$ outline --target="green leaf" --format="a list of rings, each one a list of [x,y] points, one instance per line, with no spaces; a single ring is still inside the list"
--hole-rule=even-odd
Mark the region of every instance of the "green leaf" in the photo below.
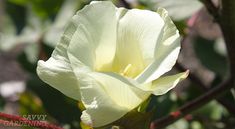
[[[8,0],[9,3],[14,4],[19,6],[23,6],[26,7],[30,5],[31,8],[33,12],[37,14],[37,16],[42,17],[40,18],[45,19],[49,17],[55,16],[58,11],[64,0]]]
[[[29,0],[8,0],[9,2],[19,5],[23,6],[26,5]]]

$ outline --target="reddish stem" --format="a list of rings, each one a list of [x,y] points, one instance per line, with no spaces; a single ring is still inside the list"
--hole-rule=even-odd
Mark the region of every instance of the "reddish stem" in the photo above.
[[[217,86],[208,91],[204,94],[193,100],[187,103],[181,107],[176,111],[164,117],[160,118],[156,120],[151,123],[151,129],[158,129],[163,128],[171,124],[179,119],[192,112],[193,111],[197,110],[199,108],[217,97],[228,91],[232,87],[231,82],[231,78],[228,79]]]
[[[0,118],[3,118],[1,119],[0,120],[0,124],[7,126],[20,126],[20,124],[24,124],[29,126],[41,128],[46,129],[64,129],[55,125],[44,122],[38,121],[29,120],[25,118],[19,116],[13,115],[8,114],[0,112]],[[5,120],[2,119],[7,119]]]

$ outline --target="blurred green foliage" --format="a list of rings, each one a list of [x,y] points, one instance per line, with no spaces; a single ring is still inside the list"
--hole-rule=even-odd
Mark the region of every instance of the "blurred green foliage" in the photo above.
[[[60,8],[64,0],[32,0],[34,1],[30,0],[9,0],[9,2],[15,4],[15,6],[25,7],[30,6],[31,6],[32,10],[33,11],[39,16],[42,18],[46,18],[55,16],[58,11]]]
[[[0,31],[5,37],[12,35],[9,40],[3,40],[8,42],[0,42],[0,53],[13,52],[17,48],[21,49],[17,56],[17,61],[28,75],[28,79],[26,80],[27,90],[21,94],[18,101],[19,105],[19,114],[48,114],[47,121],[54,123],[54,122],[71,129],[80,129],[80,118],[81,112],[79,109],[78,102],[69,98],[41,81],[37,76],[35,71],[38,59],[45,59],[49,57],[52,52],[57,41],[57,37],[63,32],[63,28],[69,19],[65,19],[62,17],[66,15],[70,16],[90,2],[89,0],[78,0],[76,1],[68,0],[4,0],[4,13],[2,17],[7,18],[10,22],[5,22]],[[234,127],[234,117],[221,105],[217,101],[212,101],[199,110],[192,113],[190,118],[183,118],[177,122],[166,128],[168,129],[220,129]],[[175,110],[185,103],[199,96],[201,93],[196,84],[192,83],[186,83],[187,86],[176,92],[171,92],[161,96],[152,96],[148,102],[148,106],[144,105],[141,111],[152,112],[151,117],[142,114],[134,115],[130,113],[126,118],[131,117],[135,117],[134,121],[139,121],[139,124],[144,125],[140,119],[145,118],[145,120],[149,118],[153,120],[164,116]],[[160,0],[154,1],[138,0],[137,4],[133,4],[133,7],[145,9],[154,10],[158,7],[162,6],[168,9],[170,14],[173,18],[182,36],[186,36],[188,33],[188,19],[196,13],[202,6],[200,2],[196,0],[189,0],[192,1],[182,0],[177,4],[171,0]],[[204,66],[208,69],[214,72],[218,80],[222,80],[227,72],[228,66],[227,61],[225,56],[218,53],[214,47],[216,39],[205,39],[198,35],[193,38],[193,48],[199,61]],[[5,104],[8,100],[0,95],[0,112],[4,109]],[[228,94],[228,100],[234,104],[234,97],[230,94]],[[112,0],[116,5],[121,6],[123,5],[119,0]],[[131,126],[131,122],[126,119],[123,119],[118,122],[129,123]],[[15,33],[2,30],[7,30],[11,28],[17,32]],[[51,39],[45,38],[47,36],[55,33],[55,37],[50,36]],[[35,41],[24,37],[37,37]],[[7,50],[3,45],[7,45],[12,44]],[[19,40],[22,35],[24,35],[23,40]],[[83,129],[88,128],[83,125]],[[76,10],[67,10],[74,8]],[[8,23],[8,27],[4,25]],[[72,4],[68,2],[73,2]]]
[[[214,42],[216,41],[207,40],[203,38],[199,37],[195,42],[194,45],[195,51],[197,55],[197,56],[200,60],[204,66],[213,71],[218,75],[222,77],[228,72],[228,66],[226,57],[223,56],[217,53],[214,48]]]

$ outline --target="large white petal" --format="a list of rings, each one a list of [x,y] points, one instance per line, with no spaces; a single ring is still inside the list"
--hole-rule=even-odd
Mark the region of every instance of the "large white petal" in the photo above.
[[[73,18],[73,20],[76,25],[76,30],[73,35],[70,43],[68,49],[68,55],[75,58],[69,60],[75,68],[79,61],[80,62],[88,66],[94,70],[98,70],[107,65],[111,63],[115,54],[116,44],[116,27],[117,23],[115,10],[116,10],[115,6],[109,1],[103,2],[93,2],[85,7],[81,10],[77,12],[77,13]]]
[[[98,75],[94,73],[87,73],[86,73],[81,72],[76,74],[80,78],[79,83],[81,91],[82,101],[86,109],[82,114],[81,119],[84,123],[94,127],[98,127],[106,125],[115,121],[119,119],[131,110],[129,107],[125,107],[118,104],[113,98],[114,95],[116,98],[119,92],[120,102],[121,102],[122,96],[129,96],[124,93],[120,93],[120,90],[116,91],[114,90],[119,89],[115,86],[113,90],[110,89],[115,83],[111,85],[107,86],[103,85],[104,81],[102,76],[100,77],[96,77],[100,75]],[[102,80],[97,80],[97,79],[101,79]],[[132,99],[130,98],[125,98],[128,99]],[[102,83],[99,82],[101,81]]]
[[[50,59],[45,62],[41,60],[38,62],[37,73],[42,80],[47,83],[54,88],[58,90],[69,97],[74,98],[72,99],[80,100],[80,93],[79,88],[76,77],[70,67],[68,63],[63,60],[55,60],[52,56]]]
[[[138,75],[154,58],[154,50],[156,43],[159,38],[160,33],[164,25],[164,22],[158,13],[153,12],[146,10],[141,10],[137,9],[127,10],[120,8],[119,8],[117,12],[117,15],[119,12],[118,32],[116,55],[114,64],[114,68],[119,70],[121,71],[125,69],[130,63],[132,67],[129,72],[129,77],[134,77]]]
[[[140,83],[147,83],[152,81],[156,79],[162,75],[166,72],[168,72],[172,68],[176,61],[180,50],[180,38],[179,33],[176,27],[169,17],[167,12],[165,9],[161,8],[159,8],[158,11],[157,11],[162,18],[164,20],[165,24],[160,35],[157,43],[156,43],[154,55],[155,57],[155,61],[150,64],[140,75],[136,77],[136,80]]]
[[[115,121],[119,119],[129,112],[130,111],[138,106],[150,96],[151,92],[149,92],[143,91],[135,87],[131,86],[130,86],[123,80],[119,78],[114,77],[104,73],[90,72],[79,71],[76,74],[79,79],[79,83],[81,94],[81,98],[84,105],[86,109],[82,114],[81,118],[84,123],[90,125],[94,127],[98,127],[106,125]]]
[[[116,103],[122,107],[124,107],[130,110],[134,109],[136,107],[150,96],[151,92],[147,92],[137,88],[138,86],[135,87],[130,85],[133,85],[127,80],[126,80],[121,76],[112,76],[108,74],[102,73],[93,73],[91,76],[99,82],[103,87],[107,93],[108,96]]]
[[[74,99],[79,100],[80,100],[80,94],[79,87],[78,85],[76,76],[74,74],[70,65],[70,61],[68,59],[67,52],[66,52],[71,39],[73,34],[75,31],[75,27],[72,21],[67,25],[67,26],[64,33],[52,54],[51,58],[45,62],[41,60],[39,62],[38,60],[37,73],[38,75],[42,80],[61,92],[66,95]]]
[[[179,82],[187,77],[189,73],[189,71],[185,71],[187,72],[184,72],[174,75],[169,76],[161,77],[153,81],[153,83],[149,90],[153,91],[153,94],[156,95],[161,95],[166,93],[170,90],[174,88]]]

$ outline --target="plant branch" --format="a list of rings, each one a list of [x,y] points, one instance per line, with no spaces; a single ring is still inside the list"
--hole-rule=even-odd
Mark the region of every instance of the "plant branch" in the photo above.
[[[222,10],[220,13],[217,7],[213,4],[211,0],[202,0],[202,1],[205,5],[208,11],[212,14],[216,21],[220,24],[224,37],[226,44],[230,66],[230,78],[217,86],[211,89],[208,89],[201,80],[194,75],[189,75],[189,78],[195,82],[200,85],[201,89],[204,89],[208,91],[192,101],[189,102],[184,105],[176,111],[171,113],[170,115],[164,117],[154,121],[151,125],[151,129],[161,128],[165,127],[170,124],[181,118],[187,114],[199,108],[207,103],[212,100],[223,94],[229,90],[234,86],[235,87],[234,81],[235,79],[235,15],[234,11],[235,5],[235,1],[233,0],[222,0]],[[229,105],[218,98],[218,101],[226,107],[230,107],[230,105]],[[185,68],[178,65],[178,68],[183,70]],[[234,111],[234,109],[228,108],[226,109],[233,111]]]
[[[231,78],[228,79],[217,86],[208,91],[204,94],[193,100],[187,103],[178,109],[177,111],[173,112],[169,115],[162,118],[158,119],[151,123],[151,129],[158,129],[163,128],[176,121],[191,112],[194,111],[212,100],[220,95],[221,95],[229,90],[230,90],[231,86]]]
[[[227,110],[228,111],[233,115],[235,116],[235,105],[230,103],[225,97],[226,96],[223,96],[216,98],[217,101],[224,106]],[[207,86],[201,81],[202,80],[198,78],[198,76],[191,72],[188,77],[190,80],[199,86],[202,92],[206,92],[207,91],[211,89],[209,88],[208,89],[208,86]],[[178,61],[175,66],[178,70],[182,71],[182,72],[187,70],[187,68],[185,68],[182,64],[181,65]],[[212,86],[209,86],[210,87]]]
[[[235,15],[234,11],[235,5],[235,1],[233,0],[222,0],[222,8],[221,12],[220,21],[219,23],[223,34],[227,50],[230,67],[230,72],[232,79],[233,77],[233,82],[232,82],[235,89]]]
[[[210,14],[213,15],[214,18],[217,22],[219,19],[219,10],[218,9],[211,0],[201,0],[202,4],[203,2],[205,6]]]
[[[222,0],[222,9],[220,10],[217,9],[214,5],[211,0],[202,0],[202,1],[205,5],[207,9],[210,13],[216,20],[219,24],[221,28],[225,42],[227,50],[229,62],[230,68],[230,75],[232,78],[232,83],[235,89],[235,15],[234,11],[235,5],[235,1],[233,0]]]
[[[62,128],[55,125],[49,124],[45,122],[37,121],[29,120],[25,118],[19,117],[21,116],[12,115],[0,112],[0,125],[2,124],[4,126],[17,126],[16,124],[22,124],[34,127],[36,127],[44,129],[62,129]],[[21,125],[17,125],[19,126]]]

